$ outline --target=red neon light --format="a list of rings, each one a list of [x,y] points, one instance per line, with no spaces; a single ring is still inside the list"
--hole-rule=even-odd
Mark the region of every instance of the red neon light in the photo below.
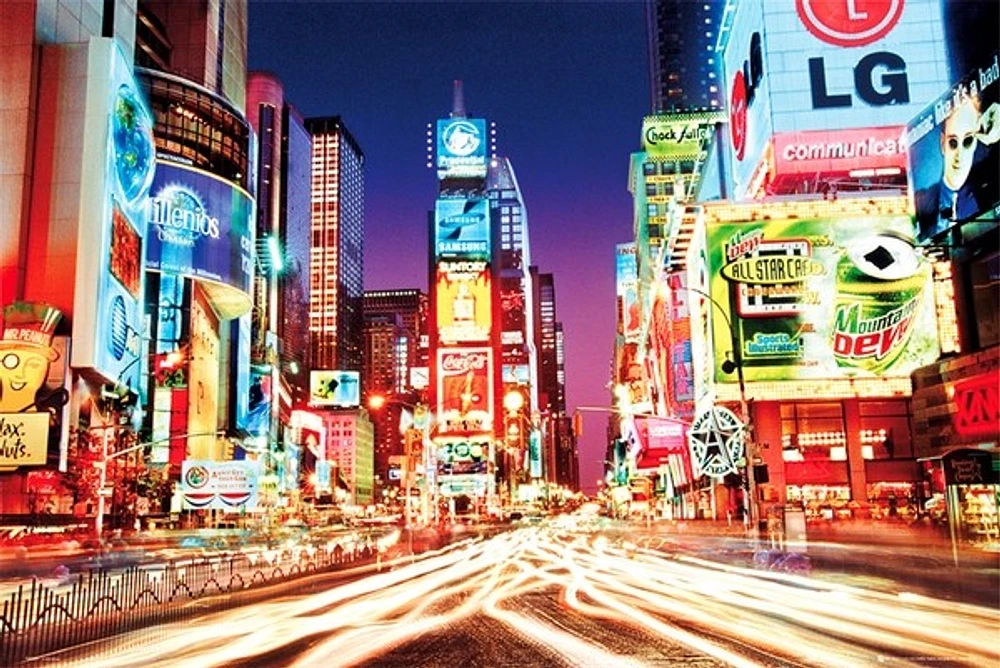
[[[887,126],[889,127],[844,129],[833,131],[813,131],[775,134],[773,139],[775,172],[780,175],[789,174],[835,172],[848,172],[861,169],[897,168],[904,172],[907,168],[907,154],[903,139],[904,126]]]
[[[995,370],[991,373],[983,374],[954,384],[954,402],[957,410],[953,417],[953,425],[957,433],[962,436],[1000,438],[1000,370]]]

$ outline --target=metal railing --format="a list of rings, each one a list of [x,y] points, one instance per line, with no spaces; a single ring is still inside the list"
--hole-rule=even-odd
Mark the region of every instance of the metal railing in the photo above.
[[[21,585],[0,605],[0,665],[8,666],[33,662],[44,663],[47,655],[131,631],[179,620],[209,611],[232,608],[249,602],[251,590],[276,583],[374,562],[380,557],[380,548],[376,542],[351,547],[305,548],[249,554],[239,553],[174,561],[163,564],[134,565],[120,570],[96,569],[66,578],[62,584],[48,585],[37,580]]]

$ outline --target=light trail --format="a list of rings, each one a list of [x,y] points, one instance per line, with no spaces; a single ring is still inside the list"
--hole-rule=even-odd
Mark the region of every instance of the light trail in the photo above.
[[[485,541],[468,541],[421,557],[382,562],[383,571],[312,595],[290,595],[247,608],[207,615],[194,621],[128,634],[111,656],[99,657],[103,666],[255,665],[267,658],[272,665],[313,666],[351,666],[373,661],[418,639],[432,637],[446,644],[450,633],[477,618],[562,658],[566,666],[648,666],[636,648],[614,647],[585,632],[591,619],[613,628],[634,628],[648,646],[683,648],[709,662],[750,668],[779,662],[793,666],[853,666],[1000,665],[1000,614],[997,610],[914,595],[901,595],[807,577],[759,571],[612,541],[601,534],[542,526],[505,533]],[[561,612],[554,616],[536,606],[547,600]]]

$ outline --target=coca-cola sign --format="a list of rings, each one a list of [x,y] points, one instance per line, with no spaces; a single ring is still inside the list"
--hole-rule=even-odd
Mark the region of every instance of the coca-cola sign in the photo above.
[[[493,396],[493,386],[492,351],[487,348],[452,349],[438,349],[438,366],[437,399],[439,433],[487,433],[492,430]]]
[[[442,372],[449,374],[460,374],[472,370],[485,369],[488,363],[488,352],[482,352],[478,353],[447,353],[442,356]]]

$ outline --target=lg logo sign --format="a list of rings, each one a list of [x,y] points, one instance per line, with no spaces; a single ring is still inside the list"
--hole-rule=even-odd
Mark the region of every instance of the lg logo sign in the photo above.
[[[799,18],[810,33],[822,41],[840,47],[862,47],[884,38],[899,23],[905,0],[796,0],[796,7]],[[909,103],[909,95],[905,61],[898,54],[887,51],[875,51],[860,58],[854,68],[854,87],[858,97],[872,106]],[[813,57],[808,60],[812,104],[814,109],[852,107],[851,92],[835,94],[827,90],[825,58]]]
[[[890,32],[899,20],[904,4],[903,0],[796,0],[796,7],[800,20],[813,35],[824,42],[837,46],[848,47],[864,46],[880,39]]]

